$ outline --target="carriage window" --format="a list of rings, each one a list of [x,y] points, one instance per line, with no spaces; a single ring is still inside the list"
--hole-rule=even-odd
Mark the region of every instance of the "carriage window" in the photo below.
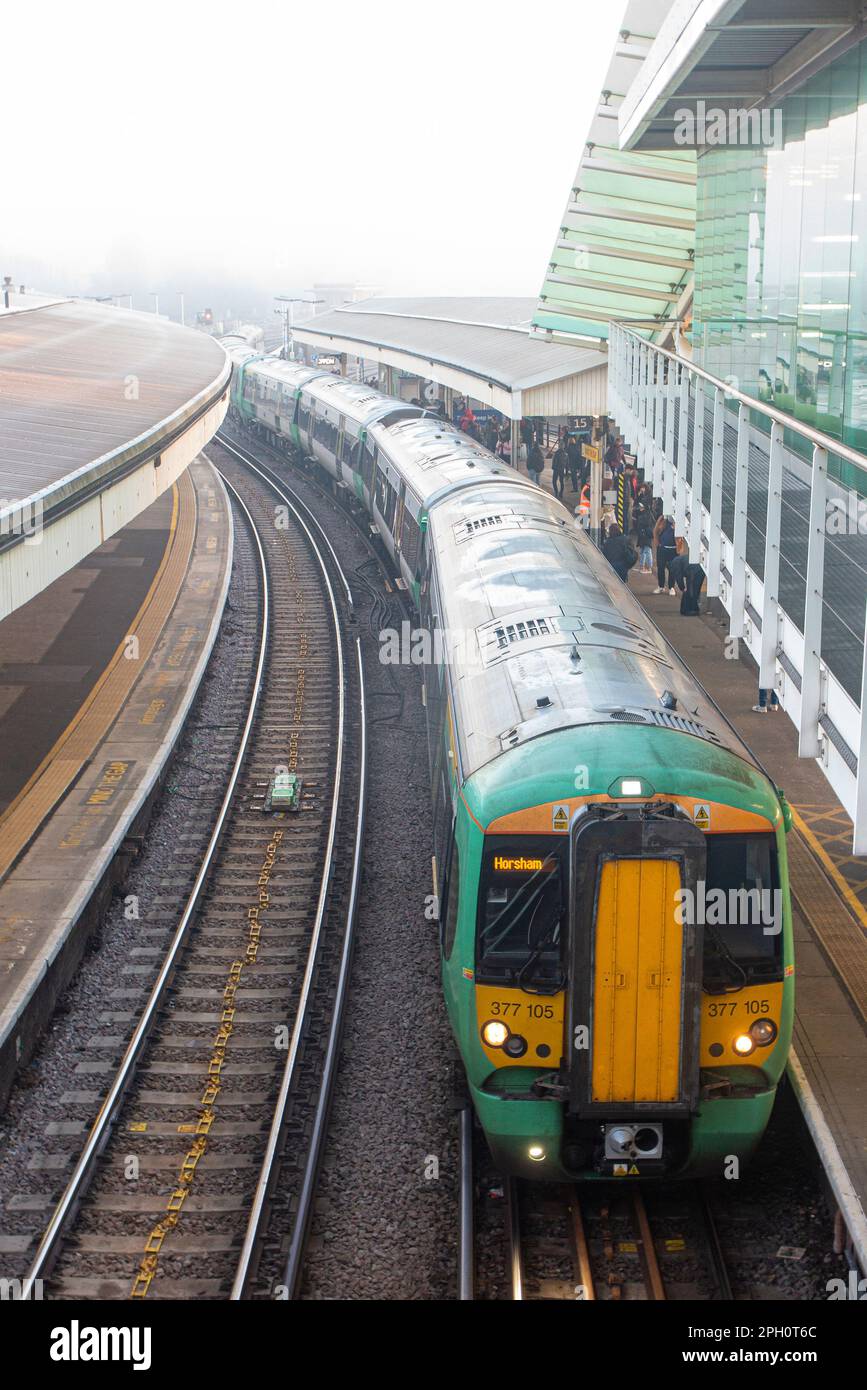
[[[376,470],[374,501],[389,530],[393,532],[393,526],[397,502],[397,493],[380,468]]]
[[[368,491],[371,492],[374,470],[374,458],[373,447],[369,440],[365,440],[362,449],[362,473],[363,481]]]
[[[540,836],[512,837],[488,836],[485,843],[480,887],[477,940],[477,975],[480,980],[502,981],[525,986],[558,988],[562,985],[561,946],[565,936],[567,901],[564,855],[569,839]]]
[[[407,508],[404,512],[402,528],[401,550],[406,563],[411,569],[415,568],[418,557],[420,534],[417,523]]]
[[[447,884],[445,888],[446,901],[439,906],[443,914],[442,947],[445,958],[450,959],[454,945],[458,921],[458,906],[460,877],[459,868],[459,853],[456,840],[452,845]]]

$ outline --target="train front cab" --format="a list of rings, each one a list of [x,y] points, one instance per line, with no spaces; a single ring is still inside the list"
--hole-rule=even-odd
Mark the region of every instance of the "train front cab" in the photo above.
[[[703,806],[722,833],[701,830],[694,803],[663,799],[637,806],[604,799],[571,807],[568,834],[488,833],[482,847],[471,1016],[473,1065],[468,1068],[473,1098],[496,1161],[507,1172],[557,1179],[569,1177],[734,1175],[765,1130],[791,1029],[791,990],[784,991],[791,949],[783,832],[757,816],[724,806]],[[560,806],[540,808],[549,826]]]

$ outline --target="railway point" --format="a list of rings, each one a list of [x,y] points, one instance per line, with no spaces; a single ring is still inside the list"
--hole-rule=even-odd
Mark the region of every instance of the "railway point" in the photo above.
[[[266,1335],[286,1340],[287,1303],[560,1301],[667,1306],[662,1366],[716,1360],[832,1365],[850,1343],[824,1306],[867,1298],[867,563],[861,223],[867,32],[859,5],[798,0],[629,0],[618,18],[547,0],[522,20],[528,52],[563,43],[567,97],[495,118],[468,98],[461,127],[445,112],[440,139],[491,155],[443,169],[401,127],[384,146],[357,122],[359,14],[293,20],[293,110],[263,77],[259,119],[286,169],[286,188],[257,192],[255,217],[222,225],[219,215],[271,165],[232,129],[218,159],[184,100],[135,124],[143,166],[159,169],[172,226],[152,224],[135,178],[87,143],[87,102],[69,108],[89,181],[115,198],[72,196],[56,150],[44,185],[55,216],[29,223],[24,163],[10,171],[10,229],[0,288],[0,1300],[47,1303],[51,1361],[116,1359],[158,1371],[175,1357],[202,1304],[271,1302]],[[446,0],[429,24],[414,5],[376,16],[394,58],[378,90],[421,121],[457,10]],[[178,52],[226,76],[262,59],[264,35],[200,34],[178,16]],[[505,79],[517,73],[515,45],[485,6],[460,20]],[[130,91],[167,40],[168,16],[152,14],[130,63]],[[313,52],[335,102],[316,119]],[[233,195],[225,176],[243,153],[254,161]],[[39,124],[25,138],[34,168],[48,148]],[[514,172],[534,150],[532,179],[515,190]]]

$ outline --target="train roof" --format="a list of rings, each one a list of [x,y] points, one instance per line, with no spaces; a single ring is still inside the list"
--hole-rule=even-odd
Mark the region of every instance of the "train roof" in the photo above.
[[[481,481],[499,478],[530,489],[529,480],[519,480],[504,462],[470,437],[439,417],[417,415],[410,418],[391,420],[387,417],[371,427],[370,434],[398,470],[408,487],[425,507],[431,506],[444,490],[473,485]]]
[[[554,730],[601,724],[668,728],[692,735],[755,765],[752,756],[604,558],[562,505],[537,488],[506,478],[445,496],[430,513],[429,532],[436,555],[442,626],[456,709],[462,777],[466,778],[504,752]]]

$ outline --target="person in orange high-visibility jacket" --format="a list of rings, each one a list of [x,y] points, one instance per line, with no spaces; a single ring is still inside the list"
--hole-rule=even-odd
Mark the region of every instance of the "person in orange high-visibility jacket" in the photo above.
[[[576,509],[576,514],[581,525],[589,525],[591,505],[590,502],[590,485],[589,482],[582,486],[579,503]]]

